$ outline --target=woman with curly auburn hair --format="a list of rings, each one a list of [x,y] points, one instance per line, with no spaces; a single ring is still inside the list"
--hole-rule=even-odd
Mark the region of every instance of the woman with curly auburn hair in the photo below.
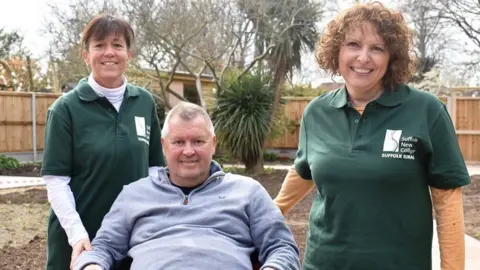
[[[432,269],[433,207],[435,211],[441,255],[442,270],[464,269],[464,226],[461,187],[470,183],[470,178],[460,150],[452,122],[444,104],[435,96],[408,86],[407,82],[416,69],[412,45],[412,33],[402,15],[377,3],[358,4],[341,13],[328,24],[317,45],[316,58],[320,67],[332,74],[344,77],[345,86],[317,97],[307,105],[301,121],[299,144],[294,165],[289,172],[275,201],[284,215],[316,187],[318,192],[312,204],[303,266],[305,270],[328,269],[356,270],[360,269],[379,270]]]
[[[316,56],[318,64],[324,69],[332,74],[339,75],[339,61],[338,57],[342,47],[346,46],[350,48],[353,44],[346,44],[346,39],[351,38],[351,32],[360,26],[361,35],[367,34],[362,30],[369,30],[364,27],[365,22],[374,26],[375,32],[374,38],[381,37],[383,49],[387,51],[389,55],[389,59],[388,68],[384,75],[382,82],[386,88],[392,88],[396,85],[406,83],[415,72],[414,52],[412,47],[413,33],[406,23],[402,15],[385,9],[382,4],[376,3],[368,6],[363,4],[363,8],[353,8],[342,13],[334,20],[327,25],[327,28],[317,44]]]

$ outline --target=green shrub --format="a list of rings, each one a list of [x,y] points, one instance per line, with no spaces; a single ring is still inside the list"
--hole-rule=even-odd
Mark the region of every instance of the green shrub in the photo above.
[[[4,155],[0,155],[0,169],[15,169],[20,167],[20,163],[19,162],[16,158],[10,157],[8,157]]]
[[[244,164],[248,171],[252,170],[257,163],[262,160],[263,147],[265,140],[269,134],[269,113],[273,103],[274,93],[274,88],[270,81],[270,77],[264,75],[259,73],[249,73],[238,79],[234,76],[226,76],[223,90],[216,93],[216,103],[212,113],[212,118],[217,135],[217,141],[220,147]]]
[[[303,97],[315,97],[320,95],[324,93],[325,91],[324,89],[320,88],[314,88],[309,85],[302,85],[298,84],[300,85],[289,86],[291,85],[286,85],[282,87],[282,96]]]
[[[241,167],[224,167],[223,170],[225,173],[242,174],[242,175],[246,173],[246,172],[245,168]]]
[[[265,152],[264,155],[264,161],[270,161],[268,162],[276,161],[278,158],[279,157],[278,154],[270,152]]]
[[[268,167],[264,169],[264,174],[271,174],[275,173],[275,169],[273,168]]]

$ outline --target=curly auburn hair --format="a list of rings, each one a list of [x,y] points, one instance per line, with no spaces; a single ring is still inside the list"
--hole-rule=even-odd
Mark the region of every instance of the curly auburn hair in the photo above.
[[[338,63],[340,47],[344,41],[346,35],[349,31],[365,22],[369,22],[375,25],[378,33],[383,39],[390,57],[386,73],[383,78],[384,85],[388,88],[392,88],[396,85],[407,82],[415,72],[416,66],[414,52],[412,48],[413,40],[413,33],[400,13],[396,12],[385,7],[378,2],[363,4],[357,4],[341,13],[328,24],[323,34],[318,41],[315,56],[319,65],[325,70],[333,74],[338,74],[339,63]]]

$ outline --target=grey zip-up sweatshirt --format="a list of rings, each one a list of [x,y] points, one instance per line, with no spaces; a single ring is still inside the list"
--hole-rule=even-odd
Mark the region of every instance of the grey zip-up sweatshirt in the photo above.
[[[171,184],[168,178],[168,169],[160,169],[158,177],[146,177],[124,187],[103,222],[92,243],[93,251],[84,251],[76,260],[74,270],[80,270],[89,264],[98,264],[104,269],[110,269],[127,255],[133,258],[132,270],[155,270],[184,269],[207,270],[223,269],[252,270],[250,256],[255,249],[259,252],[259,259],[263,264],[262,268],[271,267],[280,270],[295,270],[300,268],[299,252],[291,232],[287,226],[283,216],[263,186],[253,179],[243,176],[224,172],[212,161],[213,174],[203,184],[196,188],[187,196],[177,187]]]

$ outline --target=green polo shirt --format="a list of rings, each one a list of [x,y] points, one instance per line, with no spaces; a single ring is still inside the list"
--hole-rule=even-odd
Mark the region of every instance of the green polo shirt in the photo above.
[[[386,92],[376,100],[369,103],[362,114],[355,110],[348,101],[346,89],[342,88],[322,95],[311,101],[302,116],[299,144],[295,166],[301,178],[314,180],[318,191],[311,208],[304,263],[304,270],[426,270],[432,268],[431,255],[433,228],[432,208],[429,186],[441,189],[461,187],[469,183],[470,179],[457,140],[454,128],[445,106],[439,99],[429,93],[417,90],[401,84],[393,91]]]
[[[124,99],[118,112],[106,98],[98,96],[89,85],[86,79],[82,79],[76,88],[57,99],[48,111],[46,125],[42,175],[71,176],[70,186],[75,200],[77,211],[91,239],[93,239],[101,224],[103,218],[110,208],[123,186],[148,175],[148,168],[152,166],[164,166],[159,123],[157,116],[153,97],[147,90],[128,84],[125,93]],[[66,235],[52,210],[48,225],[48,256],[47,269],[67,269],[70,262],[71,252]]]

